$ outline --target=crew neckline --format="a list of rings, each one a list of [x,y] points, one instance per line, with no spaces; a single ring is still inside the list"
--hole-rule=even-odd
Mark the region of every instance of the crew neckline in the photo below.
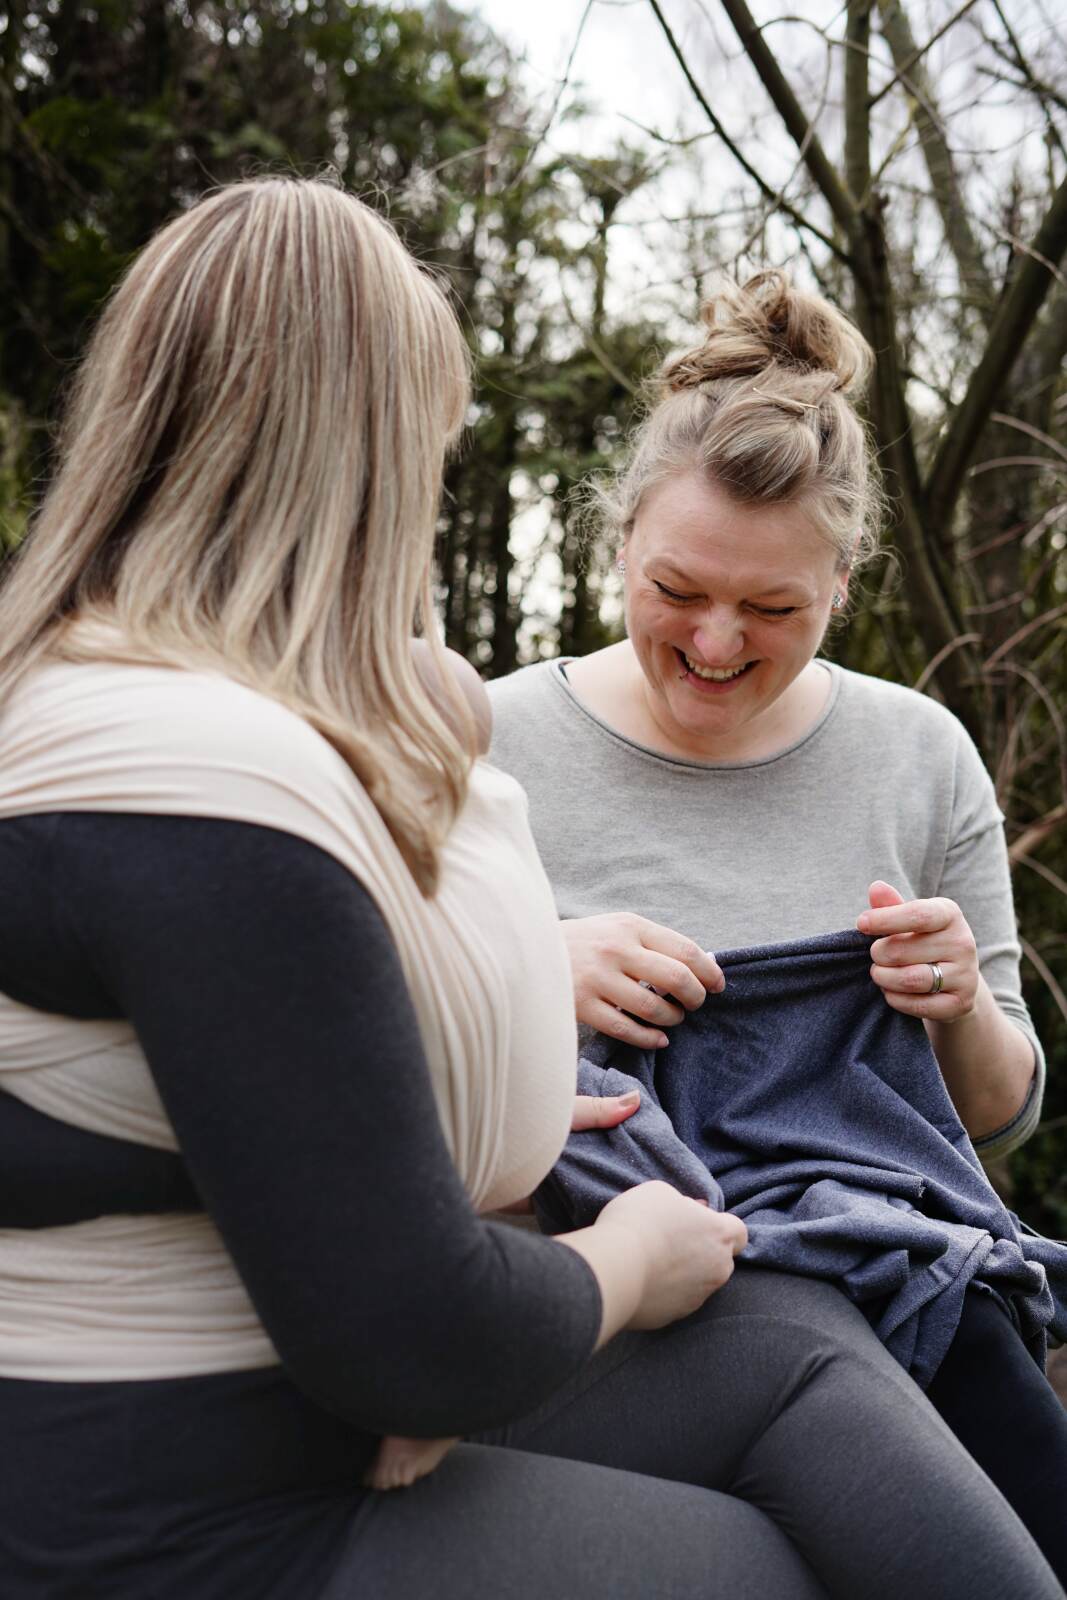
[[[826,703],[814,723],[793,742],[765,756],[749,760],[731,761],[700,761],[690,758],[670,755],[626,736],[594,712],[579,698],[566,674],[566,667],[579,658],[568,656],[546,663],[550,670],[550,679],[572,707],[612,741],[648,759],[671,767],[704,771],[735,771],[750,770],[771,765],[796,753],[822,731],[839,703],[844,671],[838,664],[822,658],[815,658],[815,664],[828,672],[831,680],[831,690]]]

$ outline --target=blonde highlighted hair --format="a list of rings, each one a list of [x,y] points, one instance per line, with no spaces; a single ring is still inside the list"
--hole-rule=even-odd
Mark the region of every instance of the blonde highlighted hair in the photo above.
[[[862,395],[873,359],[868,344],[848,319],[822,298],[797,290],[781,271],[763,271],[740,286],[725,285],[700,308],[707,332],[701,344],[665,362],[657,378],[649,411],[633,438],[628,461],[614,479],[593,487],[602,530],[617,544],[628,537],[644,494],[662,479],[697,468],[741,503],[795,503],[807,513],[814,527],[836,547],[841,567],[855,567],[876,549],[882,497],[868,435],[849,397]]]
[[[469,373],[465,342],[442,289],[408,254],[389,225],[364,204],[326,181],[270,178],[224,187],[164,227],[133,262],[101,317],[72,394],[56,478],[0,595],[0,702],[43,655],[100,656],[220,670],[292,708],[331,742],[367,789],[424,892],[435,886],[438,849],[464,800],[473,751],[470,719],[457,695],[451,722],[434,706],[412,661],[411,634],[430,614],[432,552],[444,456],[466,413]],[[74,619],[114,625],[106,631],[67,627]]]

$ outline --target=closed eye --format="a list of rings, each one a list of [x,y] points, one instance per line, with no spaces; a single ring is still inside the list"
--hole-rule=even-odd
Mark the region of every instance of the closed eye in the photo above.
[[[776,608],[754,605],[750,608],[762,616],[774,618],[782,618],[795,614],[799,608],[795,606],[788,606]]]
[[[652,580],[655,587],[664,597],[674,602],[681,603],[686,603],[698,597],[691,595],[683,595],[668,588],[663,584],[656,580]]]

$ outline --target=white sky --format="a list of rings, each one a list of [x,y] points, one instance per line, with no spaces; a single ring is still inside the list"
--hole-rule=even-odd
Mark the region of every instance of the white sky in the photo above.
[[[600,136],[606,144],[618,126],[618,113],[629,113],[644,122],[672,124],[687,92],[654,16],[644,0],[620,4],[594,3],[585,24],[571,74],[571,83],[587,90],[609,116]],[[527,61],[531,89],[550,106],[557,82],[563,74],[586,7],[586,0],[535,0],[531,5],[519,0],[461,0],[461,9],[475,11]]]

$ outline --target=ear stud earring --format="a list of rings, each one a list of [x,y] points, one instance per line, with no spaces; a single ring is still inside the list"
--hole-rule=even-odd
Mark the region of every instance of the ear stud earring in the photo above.
[[[626,564],[624,559],[620,557],[616,562],[616,568],[619,573],[625,575],[626,569]]]
[[[844,604],[845,596],[841,591],[837,590],[833,595],[831,605],[833,611],[840,611]]]

